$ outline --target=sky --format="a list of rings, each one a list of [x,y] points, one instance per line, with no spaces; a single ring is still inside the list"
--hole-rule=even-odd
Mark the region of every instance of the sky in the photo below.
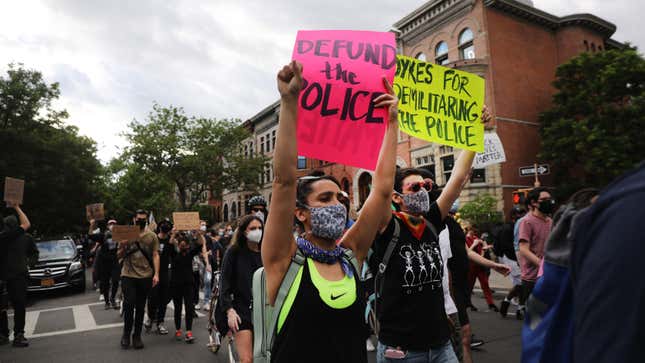
[[[89,136],[97,142],[99,159],[105,163],[118,155],[127,144],[122,135],[131,119],[144,120],[155,102],[164,106],[171,105],[183,107],[188,115],[200,117],[247,119],[276,100],[275,74],[290,58],[297,31],[303,29],[342,29],[386,31],[398,20],[426,2],[422,0],[375,1],[371,0],[271,0],[222,1],[170,0],[159,1],[145,0],[53,0],[47,1],[22,0],[3,3],[0,19],[0,73],[5,77],[8,63],[22,63],[28,68],[41,71],[47,82],[60,82],[61,94],[57,107],[66,109],[70,115],[67,123],[78,126],[81,134]],[[592,13],[617,25],[618,29],[613,38],[620,41],[629,41],[645,50],[645,33],[641,29],[640,17],[645,11],[645,2],[640,0],[533,0],[537,8],[559,16],[577,13]]]

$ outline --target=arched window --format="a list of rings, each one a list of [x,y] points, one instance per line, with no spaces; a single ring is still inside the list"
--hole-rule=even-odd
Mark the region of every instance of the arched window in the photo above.
[[[228,205],[226,204],[224,205],[223,214],[223,221],[229,221],[228,209]]]
[[[448,59],[448,46],[446,42],[445,41],[441,41],[436,45],[435,50],[435,63],[441,65],[447,64],[449,62]]]
[[[423,52],[419,52],[415,57],[417,59],[421,61],[425,61],[424,62],[427,60],[426,56]]]
[[[591,51],[595,53],[596,51],[596,47],[595,43],[592,42],[591,45]]]
[[[585,47],[585,51],[589,52],[588,51],[590,50],[588,41],[586,40],[583,41]]]
[[[359,183],[359,202],[361,207],[365,202],[369,195],[371,187],[372,181],[372,177],[369,173],[365,172],[364,173],[360,175],[358,183]]]
[[[235,202],[232,203],[231,212],[231,219],[236,219],[237,217],[237,206],[236,208],[237,203]]]
[[[350,184],[348,179],[347,178],[343,178],[342,183],[341,181],[342,190],[349,194],[350,192]]]
[[[469,28],[465,28],[459,35],[459,43],[460,59],[475,59],[475,50],[473,42],[474,37],[472,32]]]

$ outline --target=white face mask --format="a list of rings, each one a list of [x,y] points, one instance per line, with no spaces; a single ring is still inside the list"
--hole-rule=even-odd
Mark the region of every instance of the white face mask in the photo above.
[[[258,243],[260,242],[263,233],[261,229],[256,229],[251,231],[246,234],[247,239],[249,242]]]
[[[205,225],[201,225],[200,228],[201,231],[205,231],[207,230],[207,226]]]
[[[263,212],[262,211],[258,211],[253,214],[260,219],[264,224],[265,221],[265,217]]]

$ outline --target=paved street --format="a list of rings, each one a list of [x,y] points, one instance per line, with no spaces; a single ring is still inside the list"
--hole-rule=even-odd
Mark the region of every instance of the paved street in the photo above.
[[[27,316],[26,333],[31,345],[25,349],[14,348],[9,345],[0,347],[0,363],[17,362],[183,362],[197,361],[226,362],[226,351],[215,355],[207,350],[206,316],[201,312],[194,323],[194,332],[197,342],[192,345],[176,341],[171,336],[143,335],[145,349],[140,351],[130,350],[124,351],[118,346],[123,324],[117,310],[104,310],[103,303],[98,301],[98,294],[88,289],[84,295],[66,292],[54,292],[31,295]],[[483,310],[486,305],[480,294],[473,301],[481,310],[470,314],[474,333],[488,343],[474,353],[476,363],[499,363],[519,361],[521,324],[512,317],[503,320],[497,314]],[[166,326],[172,331],[172,304],[169,304]],[[375,361],[374,354],[370,353],[370,363]]]

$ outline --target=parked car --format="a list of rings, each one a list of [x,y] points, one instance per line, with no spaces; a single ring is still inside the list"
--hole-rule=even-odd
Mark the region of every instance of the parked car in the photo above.
[[[34,267],[29,269],[29,278],[28,291],[37,291],[50,290],[64,288],[72,288],[79,292],[84,292],[86,283],[85,276],[85,267],[82,258],[82,249],[76,246],[74,242],[71,238],[64,237],[60,239],[37,240],[36,245],[39,251],[39,256],[38,261]]]

